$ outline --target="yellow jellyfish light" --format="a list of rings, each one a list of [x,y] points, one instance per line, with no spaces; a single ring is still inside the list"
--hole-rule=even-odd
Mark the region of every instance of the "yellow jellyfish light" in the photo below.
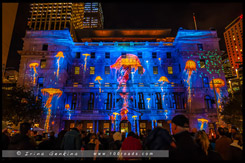
[[[91,55],[89,54],[85,53],[87,54],[83,54],[81,55],[85,56],[84,62],[85,61],[84,67],[84,71],[86,71],[87,58],[87,57]]]
[[[51,109],[50,109],[52,105],[51,106],[52,99],[56,94],[59,98],[62,94],[64,92],[59,89],[51,88],[44,88],[42,89],[41,90],[42,94],[44,95],[48,94],[49,96],[47,101],[46,102],[45,107],[48,108],[48,113],[46,119],[44,128],[46,132],[48,132],[49,124],[49,122],[51,114]]]
[[[135,121],[137,117],[135,114],[134,116],[131,117],[134,118]]]
[[[55,57],[59,58],[57,60],[58,67],[57,72],[57,78],[59,75],[59,71],[60,65],[59,64],[61,56],[63,59],[64,57],[63,52],[61,51],[59,51],[56,55]]]
[[[103,80],[100,76],[97,76],[95,79],[95,81],[98,81],[99,85],[99,90],[101,94],[101,85],[100,81]]]
[[[169,82],[168,78],[164,76],[161,76],[159,80],[157,81],[165,83],[163,82]]]
[[[200,121],[201,123],[200,130],[203,130],[204,123],[208,123],[208,120],[206,119],[200,118],[202,119],[197,119],[199,123]]]
[[[36,80],[36,73],[37,75],[36,67],[40,66],[39,65],[38,63],[32,63],[28,65],[30,66],[28,67],[33,68],[34,72],[34,73],[33,77],[34,76],[33,80],[33,84],[35,84]]]

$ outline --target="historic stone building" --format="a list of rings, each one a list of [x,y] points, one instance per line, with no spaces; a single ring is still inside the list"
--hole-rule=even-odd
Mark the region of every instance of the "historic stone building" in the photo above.
[[[227,94],[227,87],[222,67],[219,45],[216,30],[187,30],[180,28],[175,38],[170,36],[171,29],[107,30],[76,30],[78,42],[73,41],[68,30],[30,31],[26,31],[23,50],[18,52],[21,56],[18,84],[34,90],[38,97],[42,98],[46,110],[43,121],[43,128],[58,131],[72,127],[76,121],[83,121],[84,129],[92,132],[103,131],[115,131],[127,132],[131,130],[140,133],[158,126],[170,129],[171,125],[170,121],[176,114],[184,114],[190,118],[190,129],[194,127],[206,130],[217,122],[217,108],[220,108],[220,100],[222,96]]]

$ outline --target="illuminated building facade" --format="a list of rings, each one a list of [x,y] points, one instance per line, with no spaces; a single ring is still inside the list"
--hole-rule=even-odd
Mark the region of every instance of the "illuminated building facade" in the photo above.
[[[37,96],[41,97],[47,110],[44,119],[46,128],[57,132],[74,126],[75,121],[82,121],[84,130],[93,132],[102,131],[119,131],[123,132],[134,131],[138,133],[142,133],[157,126],[161,126],[170,130],[171,125],[170,121],[176,114],[185,114],[190,120],[190,128],[201,128],[206,130],[217,122],[217,110],[220,106],[220,98],[227,94],[227,87],[222,67],[219,44],[216,31],[210,30],[187,30],[180,28],[176,37],[169,37],[171,29],[117,30],[77,30],[77,42],[73,41],[68,30],[32,31],[26,31],[23,50],[18,52],[21,56],[18,84],[33,89]]]
[[[229,59],[233,76],[237,75],[236,74],[236,69],[239,69],[239,66],[243,64],[243,24],[243,15],[240,15],[228,25],[225,29],[224,35],[227,51],[227,52]]]

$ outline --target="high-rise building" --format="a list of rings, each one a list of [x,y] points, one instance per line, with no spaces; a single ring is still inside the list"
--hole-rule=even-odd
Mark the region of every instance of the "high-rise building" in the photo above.
[[[239,65],[240,67],[243,63],[243,56],[242,58],[243,52],[243,15],[240,15],[227,26],[226,26],[224,34],[225,41],[228,55],[231,67],[232,73],[234,75],[236,75],[236,69],[239,69]]]
[[[103,28],[103,15],[102,11],[101,4],[97,2],[88,2],[84,3],[83,2],[79,3],[32,3],[30,6],[30,11],[31,13],[29,18],[28,19],[28,25],[29,29],[36,30],[62,30],[69,27],[71,35],[76,42],[76,39],[74,35],[74,29],[94,28],[99,29]]]

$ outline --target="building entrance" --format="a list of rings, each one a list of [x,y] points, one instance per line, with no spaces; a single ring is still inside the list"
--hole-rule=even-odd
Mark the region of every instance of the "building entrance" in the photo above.
[[[120,122],[120,132],[123,133],[127,133],[131,131],[131,124],[128,120],[124,120]]]

